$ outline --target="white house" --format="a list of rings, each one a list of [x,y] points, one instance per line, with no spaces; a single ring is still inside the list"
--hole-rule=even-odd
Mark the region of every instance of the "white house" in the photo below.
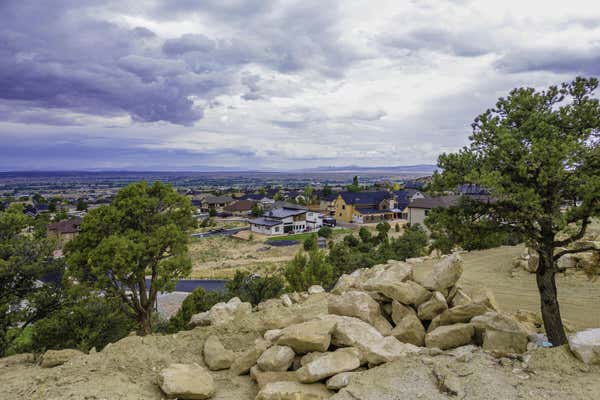
[[[292,234],[306,231],[308,226],[307,223],[307,215],[308,211],[304,209],[299,209],[285,208],[277,208],[267,212],[264,216],[250,220],[251,230],[253,232],[269,235],[284,234]]]

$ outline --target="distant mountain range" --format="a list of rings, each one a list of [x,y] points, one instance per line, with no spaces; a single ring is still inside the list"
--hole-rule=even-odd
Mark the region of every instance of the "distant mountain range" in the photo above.
[[[353,172],[358,173],[362,172],[375,173],[398,174],[406,174],[410,173],[415,174],[431,174],[437,170],[437,166],[429,164],[419,164],[417,165],[393,166],[388,166],[366,167],[353,165],[343,166],[320,167],[314,168],[304,169],[301,171],[310,172],[326,172],[349,173]]]

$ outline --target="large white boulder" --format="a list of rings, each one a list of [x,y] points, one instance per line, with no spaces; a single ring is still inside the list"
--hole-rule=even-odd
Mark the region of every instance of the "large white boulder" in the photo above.
[[[475,328],[475,342],[480,345],[489,350],[495,350],[520,353],[526,351],[529,332],[526,327],[510,315],[491,311],[486,313],[472,318],[470,324]],[[503,333],[493,333],[498,331]],[[491,333],[487,334],[488,330]]]
[[[336,324],[335,320],[329,319],[316,319],[302,323],[291,325],[283,329],[282,334],[277,341],[277,344],[291,347],[296,354],[303,354],[314,351],[327,351],[331,342],[331,336]]]
[[[313,383],[337,374],[343,372],[351,371],[358,368],[361,363],[359,350],[351,347],[346,348],[341,348],[333,352],[329,352],[322,355],[310,362],[306,364],[296,371],[297,376],[299,381],[305,383]]]
[[[453,253],[453,254],[445,258],[434,266],[432,272],[424,279],[423,286],[426,288],[433,291],[443,291],[454,286],[461,276],[463,271],[463,263],[461,258],[458,253]]]
[[[571,351],[582,361],[587,364],[600,364],[600,328],[592,329],[579,332],[573,335],[568,338]]]
[[[213,379],[209,372],[204,368],[196,364],[172,364],[167,368],[162,370],[159,375],[158,379],[160,388],[169,398],[186,399],[198,399],[202,400],[211,398],[215,392],[215,388]]]

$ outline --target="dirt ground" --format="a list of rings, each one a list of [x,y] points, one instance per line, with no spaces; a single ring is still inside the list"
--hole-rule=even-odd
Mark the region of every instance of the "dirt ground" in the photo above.
[[[514,258],[523,252],[524,246],[504,246],[499,248],[470,252],[463,255],[464,263],[464,270],[461,280],[465,287],[472,288],[488,287],[493,291],[500,305],[505,311],[512,312],[522,309],[539,312],[540,308],[540,303],[534,274],[521,270],[511,273],[513,269],[512,263]],[[558,274],[557,279],[558,294],[562,317],[572,324],[576,329],[595,328],[600,327],[600,282],[590,282],[582,271],[570,275]],[[415,268],[415,277],[424,276],[431,268],[436,261],[429,260],[422,264],[418,264]]]

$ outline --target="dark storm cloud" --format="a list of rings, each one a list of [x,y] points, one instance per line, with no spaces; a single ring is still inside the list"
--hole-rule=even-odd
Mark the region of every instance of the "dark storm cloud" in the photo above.
[[[595,75],[600,75],[600,45],[596,45],[591,48],[583,50],[579,50],[571,48],[560,47],[544,49],[527,49],[511,51],[506,53],[496,62],[496,67],[502,71],[514,73],[516,72],[545,71],[560,73]]]

